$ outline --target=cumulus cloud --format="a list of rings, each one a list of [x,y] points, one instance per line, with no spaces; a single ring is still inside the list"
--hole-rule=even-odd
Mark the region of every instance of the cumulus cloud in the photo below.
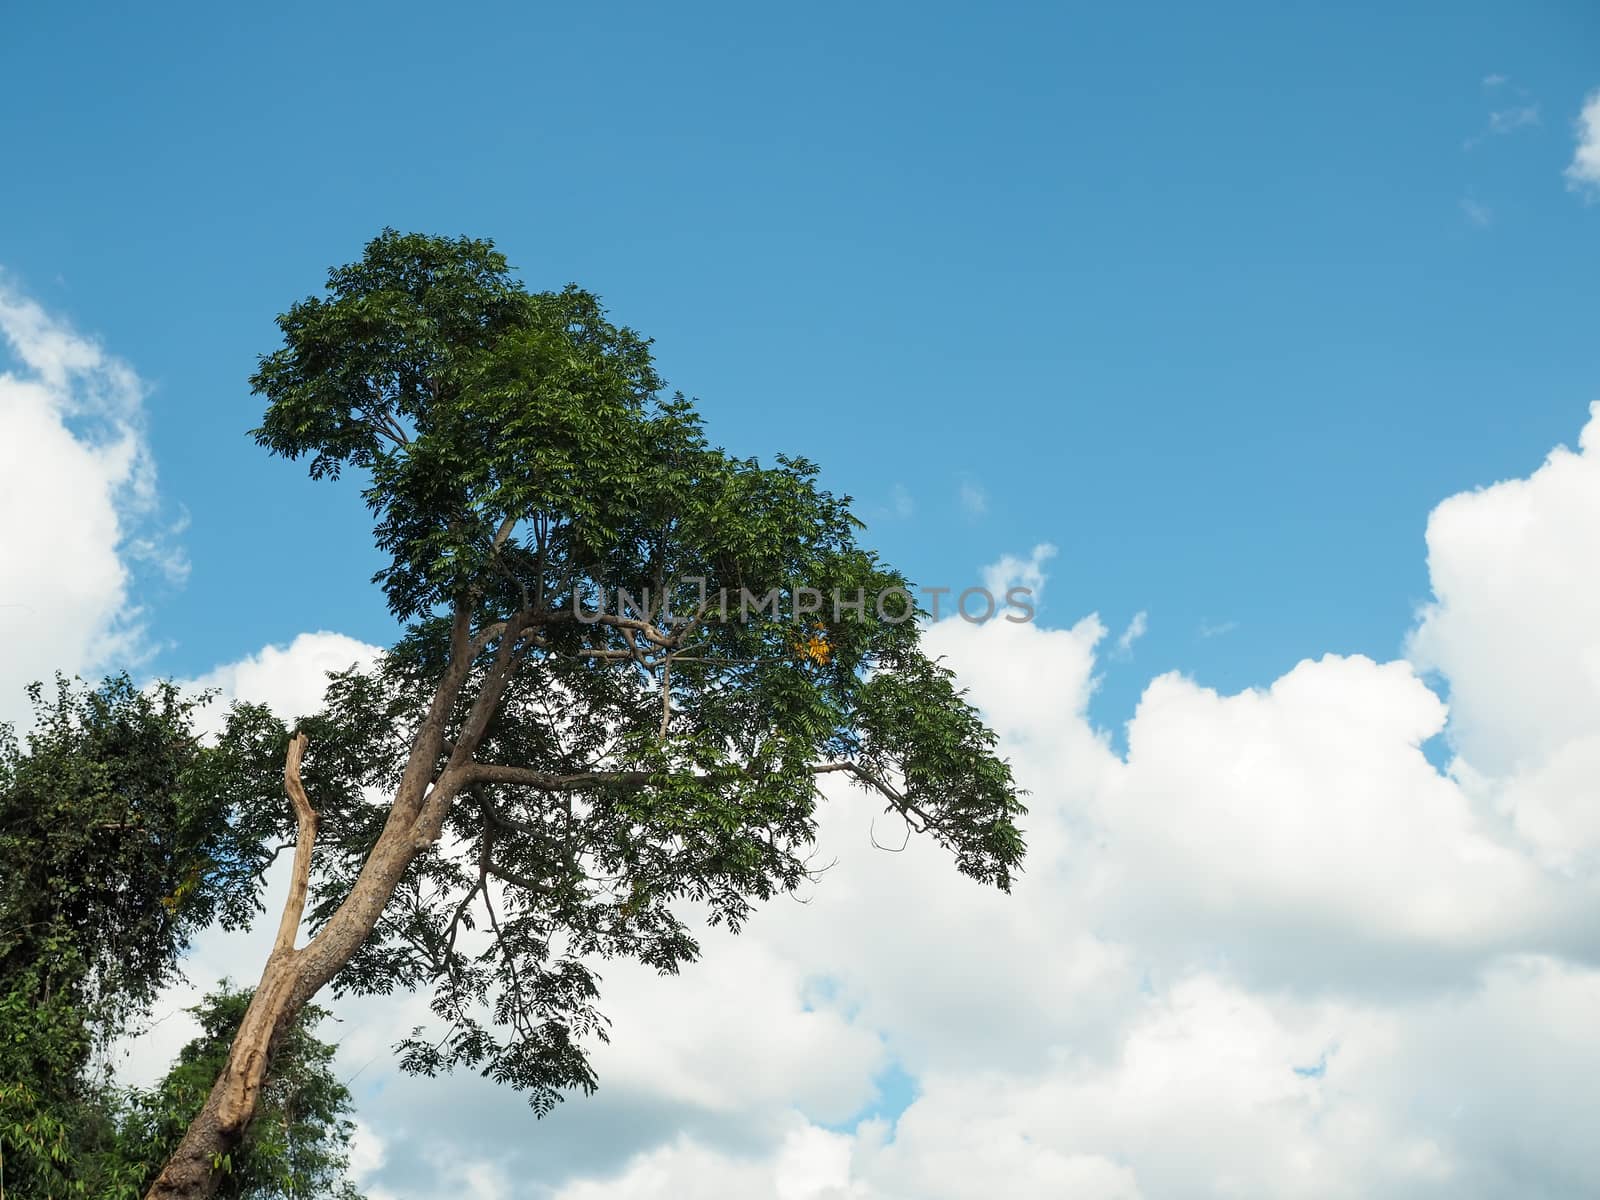
[[[1572,160],[1564,173],[1570,189],[1582,193],[1591,200],[1600,194],[1600,88],[1586,98],[1576,122],[1576,134],[1577,142]]]
[[[1595,620],[1600,564],[1592,549],[1600,526],[1600,406],[1596,403],[1575,451],[1558,447],[1531,476],[1451,498],[1435,510],[1428,524],[1427,543],[1435,600],[1424,610],[1410,642],[1410,657],[1448,680],[1457,776],[1490,807],[1507,817],[1547,863],[1570,869],[1600,853],[1600,812],[1595,781],[1600,779],[1600,627]]]
[[[1302,663],[1268,688],[1225,697],[1174,674],[1151,682],[1128,729],[1128,759],[1099,795],[1098,821],[1115,853],[1117,915],[1151,954],[1174,938],[1193,956],[1223,952],[1237,972],[1279,984],[1377,988],[1459,967],[1487,949],[1516,945],[1550,915],[1541,873],[1524,856],[1499,842],[1458,783],[1434,769],[1421,745],[1444,729],[1446,709],[1407,664],[1330,656]]]
[[[937,853],[917,842],[892,857],[871,850],[864,816],[841,790],[824,815],[823,843],[841,862],[804,910],[764,912],[745,935],[834,984],[840,1009],[881,1036],[917,1088],[904,1110],[837,1130],[797,1109],[761,1155],[678,1130],[621,1165],[567,1183],[560,1200],[632,1200],[689,1188],[694,1194],[896,1200],[928,1197],[1487,1196],[1590,1193],[1600,1182],[1578,1115],[1600,1100],[1600,1043],[1587,1016],[1600,993],[1591,945],[1571,933],[1595,907],[1595,864],[1558,849],[1584,844],[1596,825],[1590,739],[1600,723],[1593,536],[1600,527],[1599,410],[1574,451],[1559,450],[1532,476],[1445,501],[1428,524],[1434,591],[1401,662],[1334,656],[1308,659],[1267,687],[1224,695],[1175,673],[1152,680],[1130,725],[1125,757],[1086,716],[1105,627],[1092,615],[1068,629],[940,621],[929,634],[994,724],[1029,796],[1030,867],[1011,897],[995,897],[952,877]],[[818,1170],[802,1188],[781,1167],[810,1136]],[[1043,570],[1038,556],[996,564],[1000,581]],[[1443,735],[1458,757],[1442,772],[1423,750]],[[1428,684],[1434,673],[1448,685],[1449,707]]]
[[[60,671],[72,674],[133,665],[148,652],[132,592],[138,567],[150,565],[178,583],[188,568],[173,534],[157,525],[156,473],[144,437],[142,403],[146,389],[131,367],[0,278],[0,339],[11,360],[0,373],[0,639],[7,649],[0,659],[0,719],[25,720],[24,684]]]
[[[716,1152],[685,1138],[640,1155],[613,1177],[570,1185],[557,1200],[653,1200],[677,1194],[818,1200],[969,1200],[996,1195],[1104,1200],[1217,1195],[1310,1198],[1580,1195],[1594,1191],[1600,1177],[1587,1146],[1583,1115],[1599,1097],[1600,1046],[1586,1029],[1586,1007],[1600,997],[1600,974],[1539,959],[1510,961],[1482,975],[1473,991],[1391,1006],[1295,1001],[1243,989],[1205,972],[1139,998],[1114,1055],[1102,1061],[1052,1055],[1033,1073],[932,1074],[922,1095],[893,1123],[866,1121],[847,1137],[797,1122],[765,1159]],[[783,1167],[809,1138],[813,1145],[811,1187],[798,1187]],[[1551,1098],[1532,1120],[1526,1105],[1543,1094]]]
[[[240,660],[214,668],[188,685],[195,689],[215,689],[219,694],[219,703],[213,706],[213,715],[235,699],[266,705],[287,721],[314,713],[320,708],[329,673],[373,665],[382,649],[338,633],[323,631],[298,634],[288,646],[268,646]]]
[[[848,1183],[852,1148],[851,1139],[798,1121],[792,1125],[771,1163],[717,1152],[685,1138],[637,1157],[617,1178],[606,1181],[578,1181],[559,1190],[554,1200],[672,1200],[691,1195],[700,1200],[744,1200],[757,1196],[771,1196],[778,1200],[839,1200],[867,1194]]]
[[[1532,474],[1444,501],[1427,523],[1434,600],[1419,614],[1404,660],[1311,656],[1267,686],[1224,694],[1180,673],[1151,680],[1131,720],[1124,754],[1087,715],[1101,659],[1119,645],[1094,613],[1066,627],[943,619],[927,632],[994,727],[1028,797],[1029,865],[1009,897],[959,878],[936,848],[915,838],[897,854],[898,834],[859,792],[830,780],[819,832],[821,858],[838,862],[802,903],[772,902],[736,937],[708,932],[704,959],[674,978],[605,963],[602,1005],[614,1021],[612,1046],[596,1048],[602,1090],[538,1123],[504,1090],[470,1075],[426,1082],[397,1077],[386,1046],[427,1014],[414,997],[339,1002],[342,1068],[354,1076],[362,1120],[381,1136],[358,1155],[370,1194],[425,1198],[475,1194],[567,1200],[970,1200],[1071,1195],[1079,1200],[1185,1200],[1189,1197],[1516,1197],[1600,1192],[1585,1115],[1600,1104],[1600,969],[1591,927],[1600,885],[1594,730],[1600,729],[1600,646],[1593,619],[1600,578],[1591,546],[1600,522],[1600,405],[1574,450],[1558,449]],[[216,682],[293,705],[361,646],[323,633],[214,673]],[[1044,585],[1050,546],[991,566],[987,586]],[[1442,737],[1454,758],[1444,770],[1429,753]]]

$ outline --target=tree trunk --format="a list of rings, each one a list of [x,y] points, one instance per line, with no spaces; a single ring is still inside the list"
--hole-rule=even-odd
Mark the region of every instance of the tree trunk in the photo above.
[[[202,1109],[147,1194],[147,1200],[159,1198],[201,1198],[213,1196],[229,1171],[223,1160],[239,1146],[253,1114],[276,1046],[306,1001],[295,997],[298,972],[293,961],[273,954],[233,1042],[225,1068],[216,1081]]]
[[[221,1160],[238,1146],[255,1112],[277,1043],[307,1003],[345,965],[369,935],[405,871],[422,846],[415,844],[407,829],[385,829],[349,896],[318,936],[302,949],[276,949],[271,955],[230,1050],[229,1057],[206,1102],[149,1191],[145,1200],[201,1200],[215,1194],[226,1174]]]
[[[508,620],[492,667],[470,709],[443,771],[434,777],[445,742],[445,723],[461,694],[478,647],[471,637],[469,606],[458,604],[453,619],[451,656],[425,716],[413,738],[407,763],[383,830],[346,899],[306,947],[294,947],[305,904],[318,818],[301,784],[300,765],[308,739],[298,732],[291,738],[285,764],[285,786],[297,818],[298,834],[291,882],[274,947],[222,1070],[205,1104],[147,1194],[145,1200],[206,1200],[215,1195],[227,1173],[222,1160],[239,1145],[253,1116],[278,1042],[309,1000],[339,972],[371,934],[411,862],[439,839],[446,815],[514,667],[514,654],[523,626]]]

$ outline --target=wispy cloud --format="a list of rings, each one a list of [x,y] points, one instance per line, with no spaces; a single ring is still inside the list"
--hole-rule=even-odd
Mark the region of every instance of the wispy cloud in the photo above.
[[[1235,631],[1239,628],[1239,622],[1235,620],[1230,620],[1214,623],[1202,619],[1198,630],[1200,637],[1207,639],[1224,636]]]
[[[1581,193],[1590,201],[1600,197],[1600,89],[1596,89],[1586,98],[1576,123],[1577,142],[1572,160],[1566,169],[1565,176],[1569,189]]]
[[[911,517],[915,511],[915,504],[914,499],[903,483],[895,483],[891,492],[891,510],[894,516],[903,519]]]
[[[1495,134],[1507,134],[1525,127],[1538,125],[1540,120],[1540,110],[1537,104],[1516,106],[1491,112],[1489,118],[1488,132]]]
[[[1538,126],[1541,121],[1540,107],[1527,89],[1513,86],[1509,77],[1501,74],[1489,74],[1482,79],[1484,89],[1495,92],[1498,97],[1516,101],[1490,110],[1484,128],[1478,133],[1464,140],[1462,149],[1470,151],[1491,137],[1510,135],[1520,130]],[[1505,90],[1515,95],[1504,95]]]
[[[1117,639],[1115,645],[1115,657],[1125,658],[1130,657],[1134,643],[1148,631],[1148,615],[1145,610],[1138,611]]]
[[[1041,543],[1035,546],[1027,560],[1007,554],[984,570],[984,582],[991,595],[1004,596],[1011,587],[1026,587],[1036,599],[1042,593],[1046,579],[1044,564],[1057,555],[1057,547],[1049,543]]]
[[[988,511],[988,497],[984,487],[969,479],[961,482],[959,493],[959,500],[963,509],[969,516],[976,517],[985,515]]]
[[[1493,209],[1469,196],[1460,199],[1460,209],[1467,222],[1476,229],[1487,229],[1492,226],[1494,217]]]

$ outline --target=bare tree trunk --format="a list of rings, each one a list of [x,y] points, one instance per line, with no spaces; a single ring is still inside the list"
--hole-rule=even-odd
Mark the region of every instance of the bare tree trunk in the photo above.
[[[204,1198],[213,1196],[228,1172],[223,1160],[237,1148],[253,1114],[276,1045],[305,1002],[293,1003],[297,973],[293,963],[274,956],[269,963],[232,1045],[226,1067],[219,1076],[205,1104],[147,1194],[147,1200],[159,1198]]]

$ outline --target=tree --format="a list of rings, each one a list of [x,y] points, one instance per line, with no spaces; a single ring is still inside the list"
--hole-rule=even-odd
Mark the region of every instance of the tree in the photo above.
[[[0,971],[5,980],[52,959],[49,945],[70,946],[73,954],[39,982],[39,996],[71,989],[105,1032],[112,1035],[170,979],[192,933],[219,920],[227,928],[242,928],[257,909],[256,885],[271,856],[271,833],[283,823],[269,773],[278,748],[276,727],[266,710],[237,707],[217,747],[203,747],[193,725],[205,698],[186,698],[169,682],[142,692],[123,674],[94,688],[58,677],[53,697],[38,683],[28,689],[36,715],[25,752],[9,729],[0,729]]]
[[[48,943],[53,961],[32,964],[0,981],[0,1195],[27,1196],[50,1200],[82,1192],[83,1162],[101,1155],[106,1137],[105,1123],[97,1119],[106,1109],[110,1090],[108,1082],[86,1068],[93,1042],[93,1030],[70,990],[51,991],[47,979],[59,971],[75,971],[80,964],[68,945]]]
[[[596,1086],[581,1043],[605,1032],[593,963],[624,955],[672,972],[698,952],[681,913],[685,900],[736,928],[758,903],[810,879],[818,776],[837,772],[950,849],[963,873],[1007,889],[1024,853],[1015,819],[1024,811],[994,739],[943,667],[921,653],[906,580],[860,546],[848,501],[820,489],[814,464],[780,455],[772,467],[712,447],[689,400],[663,391],[644,338],[609,321],[595,297],[577,288],[530,294],[489,242],[383,232],[355,264],[330,271],[326,295],[303,300],[278,319],[284,345],[262,359],[251,385],[267,401],[257,443],[327,479],[358,469],[386,563],[375,577],[405,633],[375,669],[335,677],[324,710],[287,739],[284,779],[298,822],[292,888],[260,983],[206,1104],[148,1195],[195,1198],[215,1191],[213,1163],[237,1145],[253,1115],[281,1033],[323,986],[366,992],[429,986],[446,1035],[404,1045],[404,1065],[425,1073],[465,1064],[525,1091],[541,1113],[566,1091]],[[362,789],[382,789],[387,805],[365,803]],[[303,915],[313,932],[296,945]]]
[[[239,804],[251,773],[242,754],[255,713],[236,713],[222,748],[206,750],[194,733],[194,716],[202,701],[185,698],[170,684],[139,691],[124,674],[93,687],[58,677],[52,694],[37,684],[28,689],[35,717],[24,747],[9,728],[0,728],[0,1019],[0,1170],[14,1193],[46,1197],[81,1192],[92,1163],[102,1163],[113,1132],[116,1099],[104,1050],[138,1018],[169,979],[192,932],[216,921],[239,928],[255,909],[253,881],[268,859],[248,812],[267,811],[269,824],[282,825],[271,787],[254,789],[258,804]],[[267,767],[277,746],[257,747],[260,766]]]
[[[263,709],[235,706],[214,744],[203,745],[194,725],[206,697],[186,698],[170,682],[141,690],[124,674],[92,686],[58,677],[52,694],[39,684],[29,688],[35,718],[24,748],[9,729],[0,728],[0,1196],[138,1195],[166,1158],[130,1155],[122,1129],[129,1100],[111,1080],[108,1047],[142,1020],[158,990],[171,979],[192,933],[215,922],[240,928],[258,908],[255,885],[274,854],[273,834],[285,824],[273,777],[282,752],[282,727]]]

